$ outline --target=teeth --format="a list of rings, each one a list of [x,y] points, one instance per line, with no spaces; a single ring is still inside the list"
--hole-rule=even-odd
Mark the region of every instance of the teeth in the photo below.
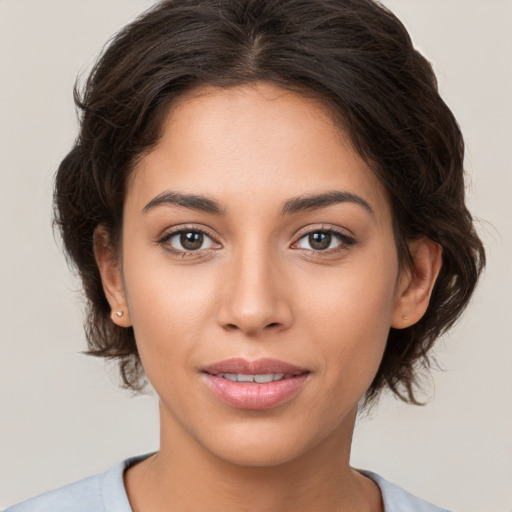
[[[263,374],[259,375],[255,375],[254,377],[254,381],[258,383],[265,383],[272,382],[274,379],[274,375],[272,374]]]
[[[245,382],[268,383],[274,381],[282,380],[285,376],[285,373],[258,374],[254,375],[248,374],[237,374],[227,373],[225,374],[219,374],[218,376],[226,379],[233,382]]]

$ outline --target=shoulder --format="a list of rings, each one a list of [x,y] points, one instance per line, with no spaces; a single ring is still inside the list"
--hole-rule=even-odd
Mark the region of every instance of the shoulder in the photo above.
[[[371,479],[379,486],[383,499],[385,512],[410,512],[414,509],[414,512],[449,512],[446,510],[421,499],[411,494],[404,489],[388,481],[379,475],[375,473],[368,471],[359,470],[359,472]]]
[[[93,509],[100,511],[104,510],[102,503],[102,475],[95,475],[90,477],[54,490],[47,492],[8,508],[5,512],[44,512],[54,510],[71,511],[80,512]]]
[[[132,512],[123,483],[123,474],[125,469],[146,456],[132,458],[121,462],[107,471],[84,479],[45,493],[8,508],[5,512],[109,512]]]

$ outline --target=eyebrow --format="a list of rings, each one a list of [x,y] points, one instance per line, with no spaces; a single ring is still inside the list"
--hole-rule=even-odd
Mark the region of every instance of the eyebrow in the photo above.
[[[358,205],[362,207],[373,216],[375,215],[373,210],[368,202],[361,197],[355,194],[347,192],[335,190],[317,194],[302,195],[288,200],[282,205],[281,215],[283,216],[305,211],[311,211],[327,207],[335,204],[344,203],[350,203]],[[159,206],[166,205],[175,205],[198,211],[204,212],[220,216],[225,216],[227,212],[218,202],[203,195],[190,194],[186,194],[170,191],[166,191],[152,199],[142,210],[145,213]]]
[[[284,203],[282,210],[282,215],[297,213],[298,212],[314,210],[323,208],[340,203],[350,203],[358,205],[362,207],[373,216],[375,215],[373,210],[368,202],[361,197],[355,194],[347,192],[334,190],[319,194],[305,195],[290,199]]]
[[[223,216],[226,214],[226,210],[220,206],[218,202],[201,195],[189,194],[182,194],[182,193],[166,191],[152,199],[141,211],[146,212],[163,205],[178,205],[190,209],[204,212],[216,215]]]

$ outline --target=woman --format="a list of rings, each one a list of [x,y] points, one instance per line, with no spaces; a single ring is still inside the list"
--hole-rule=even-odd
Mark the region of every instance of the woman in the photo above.
[[[361,511],[440,510],[375,475],[349,467],[350,446],[358,405],[369,407],[386,387],[405,400],[415,404],[418,373],[437,337],[452,325],[466,306],[484,262],[484,252],[464,203],[463,141],[454,117],[438,95],[435,78],[427,61],[415,51],[402,24],[390,13],[372,1],[239,0],[235,1],[177,0],[160,4],[120,32],[104,53],[77,101],[83,113],[79,138],[57,172],[55,198],[57,218],[68,253],[80,273],[89,305],[87,332],[90,354],[118,360],[124,385],[140,391],[146,376],[160,398],[161,447],[157,453],[124,461],[112,470],[30,500],[8,510],[109,510],[116,511],[221,510],[356,510]]]

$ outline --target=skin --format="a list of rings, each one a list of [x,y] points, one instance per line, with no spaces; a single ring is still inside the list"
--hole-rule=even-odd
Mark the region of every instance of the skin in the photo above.
[[[404,328],[420,319],[426,308],[441,262],[441,249],[427,238],[410,243],[414,266],[403,270],[397,259],[390,206],[384,188],[333,122],[322,103],[261,83],[226,89],[207,87],[189,94],[170,109],[158,144],[139,161],[128,182],[121,251],[111,248],[101,225],[95,235],[96,256],[115,323],[124,327],[133,326],[140,355],[148,378],[160,398],[161,444],[159,452],[125,472],[125,484],[133,511],[215,510],[244,511],[382,511],[381,495],[376,485],[349,467],[350,447],[358,403],[371,383],[381,361],[390,327]],[[287,402],[267,410],[252,411],[234,408],[217,399],[204,383],[200,369],[233,356],[253,360],[269,356],[310,370],[305,386]],[[281,215],[282,205],[293,197],[339,191],[359,197],[370,207],[349,200],[320,208]],[[154,199],[169,191],[203,195],[220,203],[224,216],[166,203],[144,209]],[[204,243],[188,257],[170,251],[184,251],[180,236],[168,237],[170,231],[180,228],[205,231]],[[331,237],[327,250],[311,243],[310,233],[325,233],[325,229],[336,229],[344,238]]]

